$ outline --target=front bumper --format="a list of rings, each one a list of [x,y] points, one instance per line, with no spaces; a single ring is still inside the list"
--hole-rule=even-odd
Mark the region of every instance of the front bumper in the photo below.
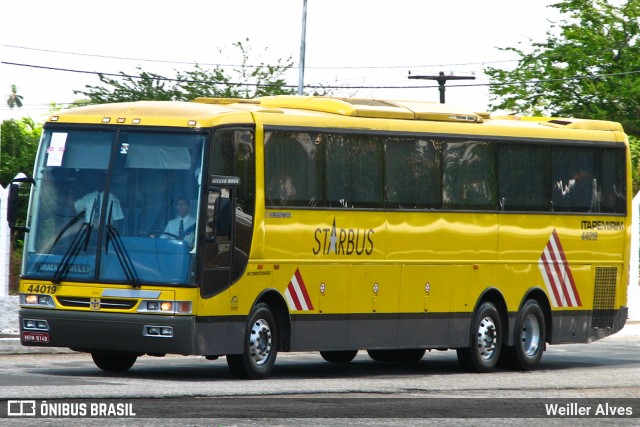
[[[190,355],[195,353],[194,343],[195,329],[195,316],[172,316],[112,313],[21,308],[19,312],[21,344],[28,346],[66,347],[81,351],[108,350],[126,351],[139,353],[174,354]],[[48,329],[29,330],[25,329],[25,320],[46,321]],[[164,335],[151,336],[147,334],[149,327],[170,328],[172,336]],[[33,336],[40,338],[34,342]]]

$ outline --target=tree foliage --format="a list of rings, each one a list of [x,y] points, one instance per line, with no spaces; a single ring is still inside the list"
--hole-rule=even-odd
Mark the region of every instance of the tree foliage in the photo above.
[[[12,119],[3,121],[0,130],[0,185],[6,188],[17,174],[21,172],[30,176],[32,173],[42,128],[29,118],[23,118],[19,120]],[[17,289],[19,268],[19,261],[21,257],[21,244],[22,232],[12,232],[11,237],[11,245],[12,249],[10,271],[10,291],[14,293]],[[18,218],[26,218],[27,204],[22,202]]]
[[[546,42],[532,43],[533,49],[530,53],[514,47],[503,48],[517,54],[520,58],[515,69],[511,70],[489,68],[485,70],[494,85],[490,89],[492,100],[492,109],[501,109],[521,113],[559,115],[621,121],[627,132],[634,135],[640,135],[640,0],[613,1],[609,0],[565,0],[551,6],[558,9],[566,17],[548,31]]]
[[[19,120],[12,119],[3,121],[1,125],[0,136],[0,144],[2,148],[0,159],[0,184],[5,188],[17,174],[21,172],[31,176],[42,128],[29,118],[23,118]]]
[[[519,59],[515,69],[486,68],[485,72],[490,78],[491,109],[523,114],[575,117],[616,121],[622,123],[627,133],[632,136],[640,136],[640,0],[563,0],[550,6],[561,12],[563,18],[557,23],[552,23],[544,42],[532,42],[532,49],[528,52],[521,48],[509,47],[501,49],[517,54]],[[638,157],[634,156],[634,172],[639,172],[637,167]],[[640,150],[634,147],[632,152],[640,155]],[[638,143],[638,138],[631,138],[633,145]]]
[[[111,77],[99,73],[100,85],[87,85],[84,90],[75,90],[74,93],[84,95],[91,104],[145,100],[160,100],[187,101],[199,97],[219,97],[250,98],[259,96],[296,93],[294,89],[286,86],[284,75],[293,65],[292,59],[278,59],[275,66],[261,62],[257,65],[249,65],[250,50],[247,39],[243,42],[237,42],[232,45],[239,50],[241,55],[241,64],[229,72],[219,65],[209,69],[196,65],[189,71],[176,71],[176,78],[169,78],[156,73],[147,72],[138,67],[139,75],[133,76],[120,72],[121,77]]]

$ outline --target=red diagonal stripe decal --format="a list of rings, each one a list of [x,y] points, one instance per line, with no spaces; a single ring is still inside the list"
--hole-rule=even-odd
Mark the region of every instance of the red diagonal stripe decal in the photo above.
[[[557,231],[554,229],[551,234],[547,243],[539,259],[539,269],[543,277],[547,290],[551,297],[554,306],[559,307],[568,306],[570,307],[582,305],[578,290]]]
[[[306,286],[298,269],[296,269],[295,276],[297,280],[300,289],[302,293],[302,297],[303,297],[306,303],[306,305],[309,310],[313,310],[313,305],[310,298],[306,288]]]

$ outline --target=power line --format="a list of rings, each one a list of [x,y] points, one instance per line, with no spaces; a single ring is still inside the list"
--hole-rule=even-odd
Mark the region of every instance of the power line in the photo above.
[[[70,72],[74,73],[98,75],[114,77],[137,79],[143,79],[146,78],[138,75],[133,75],[122,73],[111,73],[94,71],[71,69],[38,65],[17,63],[5,61],[2,61],[1,64],[32,68],[53,71]],[[315,85],[305,85],[305,88],[316,89],[398,89],[411,88],[415,89],[427,87],[429,86],[349,86],[321,85],[317,84]],[[199,80],[189,80],[161,77],[151,77],[152,80],[163,81],[189,83],[202,83],[205,81]],[[219,82],[213,81],[209,84],[237,86],[268,86],[255,83],[227,82]],[[292,88],[296,88],[298,85],[286,84],[282,87]]]
[[[139,58],[82,53],[29,47],[14,45],[1,45],[5,47],[17,49],[68,55],[88,57],[132,61],[181,65],[199,65],[229,67],[239,67],[243,66],[251,68],[258,68],[264,65],[221,64],[223,63],[203,63],[184,61],[177,61]],[[440,67],[446,67],[469,66],[515,62],[519,60],[501,60],[493,61],[471,62],[444,64],[414,65],[367,66],[305,66],[305,68],[312,69],[408,69],[412,68],[414,69]],[[286,68],[296,69],[300,67],[294,65]]]
[[[472,87],[495,86],[524,85],[533,85],[542,83],[592,79],[640,74],[640,70],[615,73],[608,73],[560,78],[531,80],[527,81],[515,81],[499,83],[492,83],[456,84],[450,85],[447,87]],[[0,61],[1,64],[55,71],[108,76],[113,77],[137,79],[143,79],[148,78],[158,81],[164,81],[188,83],[206,83],[202,80],[186,80],[162,77],[145,77],[137,75],[130,75],[122,72],[118,73],[111,73],[94,71],[71,69],[38,65],[17,63],[5,61]],[[378,86],[349,86],[337,85],[307,84],[304,88],[315,89],[411,89],[436,88],[440,87],[436,85],[406,86],[408,85]],[[228,82],[223,82],[211,81],[210,84],[220,85],[241,86],[269,86],[256,83]],[[290,84],[286,84],[282,87],[293,88],[297,88],[297,85]]]

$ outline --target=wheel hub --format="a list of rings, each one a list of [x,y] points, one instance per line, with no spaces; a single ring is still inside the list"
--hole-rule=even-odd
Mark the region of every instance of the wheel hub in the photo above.
[[[523,352],[528,356],[534,356],[537,352],[540,345],[540,326],[538,319],[535,315],[529,314],[522,321],[521,340]]]
[[[264,364],[270,356],[272,347],[272,334],[268,323],[263,318],[254,322],[249,339],[249,350],[252,360],[258,365]]]
[[[484,360],[489,360],[493,356],[496,346],[497,339],[496,332],[496,325],[490,317],[486,317],[479,323],[478,337],[477,344],[479,356]]]

